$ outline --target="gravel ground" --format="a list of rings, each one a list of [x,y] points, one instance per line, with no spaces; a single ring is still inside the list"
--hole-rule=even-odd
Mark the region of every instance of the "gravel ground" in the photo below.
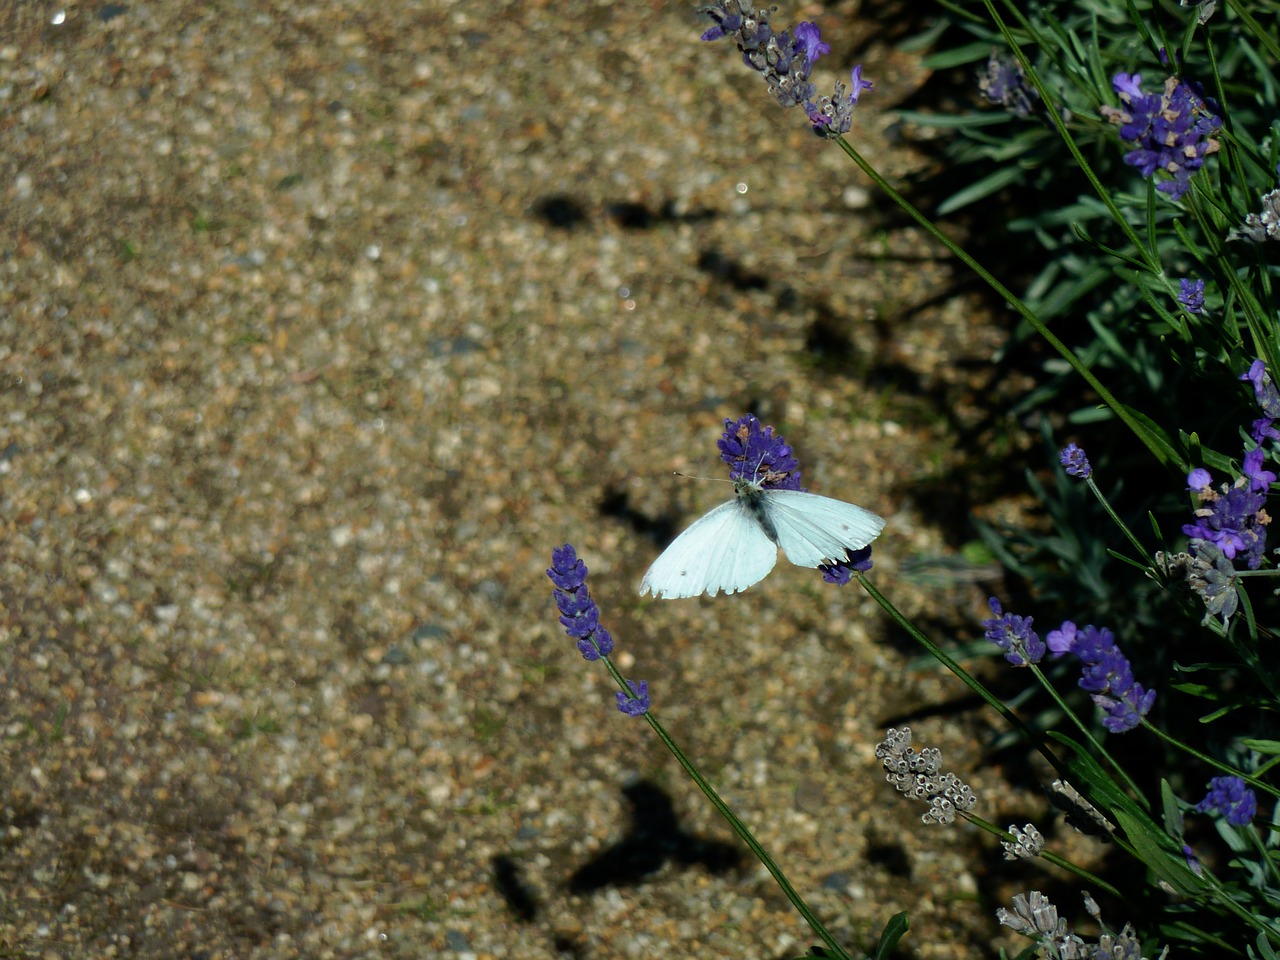
[[[581,660],[556,623],[544,570],[553,545],[576,543],[628,674],[649,679],[656,711],[841,936],[864,949],[894,911],[913,913],[903,957],[989,956],[1000,943],[986,877],[997,857],[970,829],[928,830],[883,785],[872,752],[886,721],[922,711],[915,731],[990,800],[991,820],[1034,805],[982,764],[980,724],[937,712],[962,691],[925,667],[857,587],[838,590],[787,564],[740,597],[642,602],[635,589],[664,538],[726,494],[670,472],[718,473],[715,445],[723,419],[754,409],[795,444],[809,485],[888,516],[874,578],[907,612],[939,625],[976,622],[984,592],[969,579],[910,574],[952,552],[938,523],[938,480],[963,459],[952,427],[976,406],[963,361],[985,364],[1002,333],[950,288],[950,268],[912,232],[886,224],[854,167],[771,102],[731,49],[697,42],[702,23],[683,4],[599,2],[475,3],[228,2],[14,3],[0,15],[0,604],[0,955],[20,957],[781,957],[799,954],[813,938],[642,723],[617,714],[605,672]],[[860,59],[875,81],[854,135],[873,163],[898,178],[925,162],[897,140],[889,108],[925,79],[854,3],[779,12],[817,18],[834,47],[821,86]]]

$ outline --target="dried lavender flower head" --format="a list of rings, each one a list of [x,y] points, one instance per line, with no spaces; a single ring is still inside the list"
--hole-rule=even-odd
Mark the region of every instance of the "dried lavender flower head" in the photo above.
[[[920,817],[924,823],[948,824],[954,821],[958,813],[970,811],[978,803],[974,792],[953,773],[941,771],[942,761],[941,752],[936,748],[926,748],[918,752],[911,745],[911,731],[909,727],[887,729],[885,739],[875,748],[875,755],[882,760],[887,782],[891,783],[897,791],[913,799],[928,803],[929,809]]]
[[[1045,837],[1032,823],[1028,823],[1022,828],[1012,824],[1007,828],[1008,833],[1012,836],[1013,840],[1002,840],[1003,855],[1005,860],[1028,859],[1036,857],[1043,851],[1045,844]]]

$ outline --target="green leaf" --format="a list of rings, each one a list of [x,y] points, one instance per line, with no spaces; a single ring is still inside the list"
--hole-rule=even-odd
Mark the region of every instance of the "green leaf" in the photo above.
[[[1056,731],[1048,731],[1047,737],[1069,748],[1074,756],[1067,762],[1068,768],[1077,781],[1073,785],[1093,803],[1106,813],[1125,808],[1134,818],[1145,818],[1152,827],[1158,829],[1140,804],[1130,797],[1088,752],[1084,746]]]
[[[1162,831],[1150,829],[1150,821],[1131,816],[1127,810],[1117,809],[1112,811],[1121,829],[1133,847],[1138,857],[1152,872],[1157,878],[1166,882],[1180,894],[1190,896],[1197,894],[1204,890],[1205,883],[1194,874],[1179,851],[1175,853],[1168,849],[1173,840]]]
[[[1117,401],[1118,406],[1126,411],[1135,423],[1134,431],[1148,448],[1164,463],[1186,473],[1189,468],[1184,455],[1174,444],[1168,433],[1148,417],[1135,409]]]
[[[909,929],[909,915],[905,911],[897,914],[890,918],[883,930],[875,950],[872,955],[873,960],[886,960],[894,949],[899,941]]]
[[[1264,740],[1249,738],[1242,738],[1240,742],[1243,746],[1247,748],[1263,754],[1280,754],[1280,741],[1272,740]]]
[[[938,216],[945,216],[965,206],[987,197],[1012,183],[1020,181],[1024,175],[1022,170],[1014,164],[998,169],[994,172],[952,195],[938,206]]]
[[[1167,781],[1162,778],[1161,783],[1161,793],[1162,805],[1164,813],[1163,817],[1165,830],[1171,837],[1183,837],[1183,817],[1181,805]]]

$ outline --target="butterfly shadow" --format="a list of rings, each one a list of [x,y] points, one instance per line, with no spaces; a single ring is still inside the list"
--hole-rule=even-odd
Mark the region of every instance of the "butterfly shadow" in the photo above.
[[[668,862],[683,866],[701,866],[714,875],[724,874],[740,867],[744,858],[737,846],[687,832],[680,826],[671,799],[665,791],[647,780],[623,787],[622,793],[630,805],[630,822],[624,836],[577,869],[567,881],[569,892],[576,894],[587,894],[609,887],[636,886],[655,874]]]

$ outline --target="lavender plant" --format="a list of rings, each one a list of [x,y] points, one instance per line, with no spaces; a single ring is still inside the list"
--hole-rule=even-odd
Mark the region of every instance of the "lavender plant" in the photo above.
[[[941,830],[970,824],[998,836],[1004,857],[1041,862],[1133,910],[1118,932],[1106,925],[1090,891],[1083,906],[1101,933],[1087,940],[1038,889],[1017,896],[996,917],[1046,957],[1135,958],[1185,953],[1280,958],[1280,762],[1276,563],[1267,507],[1280,459],[1280,393],[1272,376],[1280,363],[1280,306],[1272,241],[1280,238],[1280,191],[1277,186],[1280,30],[1239,0],[1176,6],[1131,0],[1012,2],[949,0],[930,34],[936,64],[977,68],[973,111],[956,121],[952,171],[974,176],[934,213],[949,215],[983,198],[1010,209],[1007,229],[1038,239],[1039,260],[1013,262],[1008,285],[884,179],[849,141],[859,97],[873,88],[858,66],[827,95],[818,95],[813,67],[830,49],[812,22],[775,32],[770,9],[749,0],[720,0],[704,9],[712,24],[701,39],[734,44],[780,107],[801,107],[813,132],[837,145],[870,179],[1016,311],[1012,345],[1037,337],[1058,355],[1018,410],[1038,413],[1049,443],[1053,421],[1090,435],[1090,456],[1074,441],[1059,449],[1055,485],[1034,463],[1026,476],[1057,529],[1052,537],[987,528],[983,533],[1043,618],[1062,619],[1042,640],[1031,617],[1008,612],[995,596],[982,626],[992,650],[1028,680],[1015,711],[905,617],[869,578],[869,551],[824,574],[829,583],[859,585],[902,628],[1003,718],[1056,775],[1044,788],[1075,825],[1104,834],[1139,869],[1095,874],[1061,856],[1034,822],[1002,829],[982,817],[983,803],[932,749],[915,750],[909,728],[891,729],[875,751],[894,790],[926,807],[921,820]],[[619,710],[645,719],[771,873],[824,944],[814,955],[849,956],[653,716],[647,684],[625,682],[608,657],[613,644],[585,588],[586,568],[568,545],[553,553],[552,577],[562,621],[586,659],[603,661],[620,688]],[[798,483],[799,466],[781,438],[750,416],[727,422],[720,452],[732,469],[769,459],[772,484]],[[907,921],[897,916],[886,925],[878,957],[904,933]],[[1033,212],[1017,211],[1022,188],[1037,193]],[[943,119],[917,111],[908,119],[942,125]]]

